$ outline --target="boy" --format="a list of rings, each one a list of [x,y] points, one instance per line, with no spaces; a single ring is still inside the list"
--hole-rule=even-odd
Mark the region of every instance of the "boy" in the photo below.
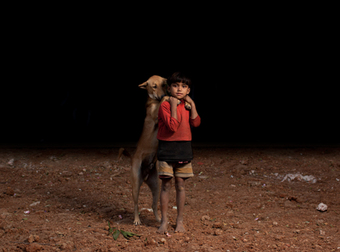
[[[168,226],[167,210],[168,210],[169,195],[172,183],[172,178],[175,177],[177,211],[176,232],[185,232],[183,221],[183,215],[185,199],[185,180],[190,177],[194,176],[191,163],[193,157],[191,145],[192,136],[190,126],[197,127],[200,125],[201,121],[196,109],[195,103],[188,95],[190,91],[191,80],[180,73],[176,72],[167,80],[170,85],[167,90],[171,93],[170,102],[163,102],[159,109],[158,117],[159,128],[157,136],[159,142],[157,155],[159,163],[159,176],[162,181],[160,201],[162,218],[161,225],[157,232],[166,234]],[[192,106],[190,111],[185,109],[185,100]],[[181,100],[178,106],[178,100]]]

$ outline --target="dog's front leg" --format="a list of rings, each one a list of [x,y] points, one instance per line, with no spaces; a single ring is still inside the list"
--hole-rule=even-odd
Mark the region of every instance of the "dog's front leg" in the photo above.
[[[143,180],[141,172],[141,161],[139,160],[134,159],[132,160],[131,177],[132,193],[134,205],[134,224],[136,225],[140,225],[141,223],[139,215],[138,202],[140,188],[143,182]]]
[[[186,101],[185,102],[185,107],[187,110],[191,110],[191,104]]]
[[[169,103],[170,99],[170,96],[164,96],[161,101],[161,103],[165,101],[168,101]],[[191,110],[191,104],[185,101],[185,107],[187,110]],[[178,105],[181,103],[180,99],[179,101],[178,99]]]

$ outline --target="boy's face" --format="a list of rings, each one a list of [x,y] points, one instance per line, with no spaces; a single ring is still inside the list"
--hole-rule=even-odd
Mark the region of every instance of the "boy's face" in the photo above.
[[[168,92],[170,92],[172,96],[180,100],[181,99],[182,99],[187,95],[190,93],[190,89],[188,85],[184,83],[180,82],[176,82],[178,83],[172,83],[168,88]]]

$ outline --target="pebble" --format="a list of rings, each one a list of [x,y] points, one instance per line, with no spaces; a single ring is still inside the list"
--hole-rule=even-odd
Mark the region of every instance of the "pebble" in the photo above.
[[[248,165],[249,162],[248,159],[243,159],[245,160],[241,160],[240,163],[243,165]]]
[[[202,222],[203,221],[206,220],[210,220],[211,218],[207,215],[205,215],[201,217]]]
[[[33,234],[29,235],[28,239],[26,240],[30,243],[37,242],[39,242],[40,238],[38,235],[31,235]]]
[[[279,241],[284,239],[286,237],[283,235],[276,235],[275,237],[274,235],[274,239]]]
[[[307,182],[316,183],[317,181],[317,180],[314,176],[310,175],[306,175],[304,176],[299,173],[295,173],[297,174],[287,174],[283,179],[281,182],[286,181],[284,180],[288,180],[289,182],[295,179],[297,179],[299,181],[303,181]]]
[[[213,224],[213,228],[222,228],[222,224],[220,222],[216,222]]]
[[[156,245],[158,243],[153,239],[148,239],[146,242],[146,246],[152,245]]]
[[[218,236],[223,234],[223,231],[221,229],[217,229],[214,231],[214,235]]]
[[[62,243],[60,248],[63,250],[70,251],[71,251],[74,246],[73,242],[68,242],[70,241],[63,243]]]
[[[36,201],[38,202],[35,202],[29,205],[31,206],[35,206],[41,203],[39,202],[41,201]]]
[[[43,250],[43,246],[39,244],[35,243],[31,243],[33,244],[29,244],[25,249],[25,251],[32,252],[36,252],[41,251]]]
[[[14,164],[14,158],[13,158],[9,160],[7,164],[11,166],[15,165]]]
[[[257,181],[248,181],[247,184],[252,187],[253,186],[257,186],[261,185],[261,182]]]
[[[316,209],[319,211],[323,212],[327,211],[328,207],[326,204],[322,203],[320,203],[317,207]]]

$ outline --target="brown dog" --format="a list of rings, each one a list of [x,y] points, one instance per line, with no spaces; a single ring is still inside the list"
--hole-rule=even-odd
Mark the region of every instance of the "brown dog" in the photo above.
[[[140,188],[143,182],[143,181],[148,185],[152,192],[153,200],[152,208],[157,221],[161,221],[157,211],[157,206],[159,195],[159,182],[157,168],[157,152],[158,142],[157,138],[158,126],[158,115],[159,105],[161,104],[161,100],[166,93],[166,79],[156,75],[154,75],[145,82],[139,85],[140,88],[147,90],[149,97],[146,104],[146,116],[142,133],[137,145],[137,149],[132,159],[131,178],[133,200],[134,202],[134,224],[137,225],[141,224],[138,208],[138,200]]]
[[[166,79],[156,75],[154,75],[145,82],[139,85],[140,88],[147,90],[149,96],[146,105],[146,116],[142,133],[137,145],[137,149],[132,159],[131,177],[132,193],[134,204],[134,224],[137,225],[142,224],[139,217],[138,202],[140,188],[143,182],[144,182],[148,185],[152,192],[153,200],[152,208],[157,221],[161,220],[157,211],[157,206],[159,195],[159,187],[157,153],[158,141],[157,137],[158,129],[158,112],[160,104],[164,101],[169,101],[169,96],[166,96]],[[191,109],[190,105],[187,101],[185,105],[187,109]]]

